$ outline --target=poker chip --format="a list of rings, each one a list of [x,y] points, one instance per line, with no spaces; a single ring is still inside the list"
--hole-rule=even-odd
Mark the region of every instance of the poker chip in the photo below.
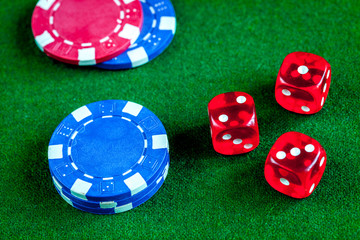
[[[163,183],[165,179],[165,177],[164,177],[160,179],[160,180],[150,191],[139,199],[129,203],[122,205],[118,205],[107,208],[93,208],[82,205],[73,201],[65,196],[58,191],[58,192],[65,201],[69,204],[75,208],[79,209],[79,210],[95,214],[114,214],[123,212],[128,211],[134,208],[139,206],[144,203],[148,200],[159,190]]]
[[[49,166],[53,179],[54,184],[61,196],[74,206],[82,210],[104,214],[120,212],[119,207],[131,203],[132,208],[141,204],[151,197],[156,191],[152,192],[168,172],[169,160],[168,141],[165,129],[161,122],[154,113],[139,104],[122,100],[107,100],[89,104],[79,108],[67,116],[54,131],[49,144],[48,153]]]
[[[112,70],[134,68],[143,65],[161,54],[170,44],[174,36],[176,29],[176,18],[174,9],[170,0],[140,0],[143,9],[144,21],[142,29],[139,37],[134,44],[130,46],[128,50],[116,57],[108,61],[95,65],[100,68]]]
[[[72,195],[70,190],[64,186],[60,185],[59,180],[57,180],[54,176],[51,172],[54,185],[59,192],[63,195],[68,198],[73,202],[86,207],[95,208],[107,208],[115,206],[119,206],[127,204],[130,202],[133,202],[141,198],[153,189],[157,185],[160,180],[159,179],[163,177],[165,172],[167,173],[169,166],[169,156],[167,156],[167,160],[164,162],[159,170],[154,176],[154,178],[150,180],[147,184],[148,185],[145,189],[138,193],[132,196],[125,198],[116,199],[112,201],[100,202],[81,199],[76,196]]]
[[[100,203],[100,206],[92,206],[83,202],[79,202],[72,196],[67,196],[62,189],[57,186],[58,183],[54,183],[57,191],[64,200],[69,204],[75,208],[79,209],[79,210],[96,214],[113,214],[127,211],[139,206],[144,203],[152,197],[160,188],[164,182],[166,178],[168,171],[169,165],[169,161],[166,166],[161,173],[161,174],[153,184],[147,188],[148,189],[142,193],[144,194],[139,195],[138,198],[130,198],[126,200],[119,201],[115,201],[105,202]]]
[[[138,0],[103,0],[100,5],[98,0],[86,0],[82,1],[72,0],[40,0],[36,5],[32,17],[32,29],[36,44],[43,51],[49,56],[60,61],[71,64],[80,65],[94,65],[101,62],[109,60],[125,51],[139,36],[143,20],[143,16],[141,4]]]

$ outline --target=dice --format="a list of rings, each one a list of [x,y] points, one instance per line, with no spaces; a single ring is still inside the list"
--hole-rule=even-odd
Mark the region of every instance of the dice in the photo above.
[[[286,56],[281,66],[277,77],[275,89],[275,97],[277,102],[284,108],[290,111],[302,114],[313,114],[321,110],[324,104],[328,94],[331,80],[331,71],[330,64],[323,58],[312,53],[298,52],[294,52]]]
[[[324,148],[314,139],[304,134],[297,132],[287,132],[279,137],[271,149],[267,157],[265,164],[264,172],[266,180],[273,188],[282,193],[295,198],[304,198],[309,196],[315,189],[318,185],[321,179],[325,169],[327,158]]]
[[[226,155],[232,155],[245,153],[254,150],[259,144],[259,133],[254,100],[249,94],[242,92],[228,92],[216,96],[208,103],[208,111],[212,141],[214,149],[218,153]]]

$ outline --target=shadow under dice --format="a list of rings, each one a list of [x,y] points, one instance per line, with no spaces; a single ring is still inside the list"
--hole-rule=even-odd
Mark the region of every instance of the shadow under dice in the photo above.
[[[271,149],[267,157],[264,171],[266,180],[273,188],[282,193],[295,198],[304,198],[310,195],[318,185],[324,172],[327,158],[325,151],[318,141],[304,134],[297,132],[287,132],[279,137]]]
[[[211,100],[208,105],[208,110],[213,147],[216,152],[226,155],[242,154],[253,150],[259,145],[259,133],[254,101],[252,97],[248,94],[243,92],[230,92],[218,95]]]
[[[327,97],[331,80],[331,71],[330,64],[323,58],[312,53],[298,52],[294,52],[286,56],[281,66],[277,77],[275,89],[275,98],[278,103],[287,110],[302,114],[313,114],[321,110]]]

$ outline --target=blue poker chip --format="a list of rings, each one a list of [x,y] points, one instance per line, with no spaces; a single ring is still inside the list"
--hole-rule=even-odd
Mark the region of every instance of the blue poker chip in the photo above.
[[[112,201],[106,201],[98,202],[80,199],[70,193],[69,194],[69,190],[62,186],[56,178],[52,175],[53,181],[54,184],[58,191],[60,191],[64,196],[68,198],[73,202],[82,205],[86,207],[97,208],[108,208],[114,206],[119,206],[127,204],[127,203],[136,201],[136,200],[141,198],[154,188],[154,187],[159,181],[162,178],[166,175],[169,167],[169,160],[165,162],[164,163],[164,164],[154,179],[151,183],[148,183],[148,187],[146,188],[142,191],[128,198],[117,199]]]
[[[63,195],[69,199],[74,203],[87,207],[94,208],[110,208],[116,206],[121,206],[126,204],[131,203],[140,199],[149,192],[160,182],[161,178],[166,178],[169,167],[169,157],[167,157],[167,161],[165,161],[160,169],[156,174],[156,175],[152,181],[148,183],[148,187],[136,194],[128,198],[117,199],[112,201],[107,201],[97,202],[86,200],[88,201],[78,198],[70,193],[69,189],[61,185],[57,179],[52,174],[53,182],[57,190]]]
[[[128,50],[111,60],[95,65],[100,68],[113,70],[134,68],[142,65],[150,61],[162,53],[170,44],[174,36],[176,29],[176,18],[174,9],[170,0],[140,0],[142,5],[144,20],[142,29],[140,35],[135,43],[130,46]]]
[[[72,195],[84,200],[97,202],[110,201],[129,198],[147,188],[150,181],[159,170],[164,162],[168,160],[168,140],[164,126],[154,113],[142,106],[132,102],[120,100],[107,100],[89,104],[79,108],[66,117],[55,130],[50,141],[48,151],[49,167],[51,172],[61,185],[68,189]]]
[[[69,198],[63,194],[60,190],[56,188],[56,189],[62,198],[69,204],[75,208],[79,209],[79,210],[95,214],[114,214],[123,212],[128,211],[134,208],[139,206],[149,200],[160,188],[164,182],[166,178],[169,165],[167,163],[167,168],[165,168],[162,177],[161,177],[156,181],[155,182],[153,187],[144,195],[140,198],[128,203],[120,205],[120,204],[113,205],[109,204],[108,207],[99,208],[95,208],[83,205],[77,202],[71,201],[73,200]]]

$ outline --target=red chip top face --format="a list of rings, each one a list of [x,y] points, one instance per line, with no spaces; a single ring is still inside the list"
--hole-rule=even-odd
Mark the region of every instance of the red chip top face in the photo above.
[[[37,4],[33,13],[32,20],[32,28],[36,43],[47,55],[60,61],[77,65],[93,65],[110,59],[122,53],[136,40],[140,33],[140,29],[143,22],[143,16],[141,4],[138,0],[103,0],[100,2],[96,0],[40,0]]]

